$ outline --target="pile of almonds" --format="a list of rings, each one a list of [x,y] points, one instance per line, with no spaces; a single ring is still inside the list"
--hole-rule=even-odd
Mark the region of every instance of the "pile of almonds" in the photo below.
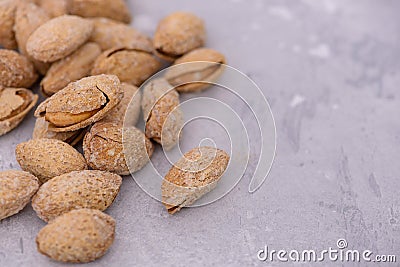
[[[118,194],[122,183],[121,175],[128,175],[141,169],[149,162],[157,142],[166,150],[171,149],[178,143],[183,122],[183,114],[179,106],[179,93],[198,92],[207,88],[210,84],[201,81],[215,81],[223,71],[224,56],[215,50],[204,48],[206,37],[204,22],[192,13],[176,12],[161,20],[152,39],[130,26],[131,18],[126,2],[121,0],[0,0],[0,62],[0,137],[18,126],[38,102],[38,95],[31,90],[41,77],[40,91],[47,99],[40,103],[34,112],[36,122],[31,140],[17,145],[15,155],[22,170],[8,170],[0,172],[0,220],[18,213],[30,202],[38,217],[49,223],[38,234],[36,240],[38,251],[55,260],[66,262],[90,262],[104,255],[113,242],[115,234],[115,220],[102,212],[111,205]],[[185,154],[167,173],[161,187],[162,201],[168,212],[172,214],[191,204],[214,188],[228,166],[230,156],[222,150],[209,147],[196,147]],[[138,89],[146,80],[170,62],[176,67],[168,69],[162,78],[153,79],[145,85],[142,91]],[[141,111],[146,124],[144,133],[136,127]],[[83,156],[74,146],[80,145],[82,140]],[[185,64],[202,61],[202,64]]]

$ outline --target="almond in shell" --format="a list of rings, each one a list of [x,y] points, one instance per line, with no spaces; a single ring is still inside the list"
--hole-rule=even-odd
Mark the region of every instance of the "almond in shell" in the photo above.
[[[108,215],[98,210],[90,209],[74,210],[60,216],[41,229],[36,238],[37,249],[41,253],[55,260],[63,262],[80,263],[90,262],[103,256],[114,241],[115,231],[115,220]]]
[[[184,155],[170,170],[163,181],[161,189],[162,193],[162,201],[169,213],[173,214],[180,210],[183,207],[189,206],[216,187],[219,180],[227,168],[230,158],[228,154],[222,150],[210,147],[199,147],[191,150]]]
[[[85,170],[83,171],[75,171],[55,177],[42,185],[32,200],[32,207],[40,218],[47,222],[52,220],[59,216],[72,210],[84,208],[97,209],[102,211],[106,209],[112,204],[118,193],[123,179],[118,175],[112,173],[94,170]]]
[[[100,122],[95,124],[85,136],[83,143],[84,154],[89,166],[93,169],[103,170],[113,172],[122,175],[127,175],[143,168],[148,162],[153,152],[153,146],[150,140],[146,138],[142,131],[134,127],[125,127],[112,123],[104,123]]]
[[[177,58],[187,53],[192,50],[205,45],[206,33],[203,20],[191,13],[183,12],[175,12],[161,20],[157,28],[153,41],[155,50],[160,57],[169,61],[173,61]]]
[[[65,87],[70,83],[76,81],[89,75],[95,61],[97,57],[101,54],[101,50],[99,46],[95,43],[89,42],[80,47],[80,48],[70,55],[52,64],[46,75],[41,82],[41,90],[44,95],[50,96],[59,91]]]
[[[41,103],[35,112],[35,117],[45,117],[46,121],[50,122],[49,129],[55,132],[69,132],[84,128],[95,122],[101,120],[109,112],[120,103],[124,93],[119,80],[115,75],[99,75],[84,78],[76,82],[71,83],[66,87]]]
[[[39,179],[42,184],[54,177],[73,171],[87,169],[86,161],[82,155],[70,145],[59,140],[51,139],[37,139],[17,144],[15,152],[17,161],[23,170],[31,173]]]
[[[0,1],[0,46],[4,46],[2,47],[9,49],[13,49],[17,48],[17,45],[13,28],[15,20],[15,18],[16,2],[13,0],[3,0],[5,1]]]
[[[56,17],[68,14],[69,6],[69,0],[36,0],[37,4],[38,4],[52,17]]]
[[[43,24],[32,33],[27,42],[26,47],[28,54],[36,60],[44,62],[53,62],[68,56],[88,40],[93,30],[93,23],[80,17],[68,15],[57,17],[50,20]]]
[[[118,48],[113,48],[102,53],[97,59],[92,70],[92,75],[103,74],[112,74],[118,76],[121,82],[126,82],[134,85],[139,86],[148,78],[159,70],[161,66],[160,62],[150,53],[144,50],[125,47]]]
[[[1,72],[0,81],[0,86],[7,87],[19,87],[28,88],[32,86],[38,77],[33,65],[26,57],[12,50],[0,49],[0,74]]]
[[[162,79],[155,79],[146,84],[143,91],[142,104],[143,115],[146,123],[145,133],[147,137],[161,144],[165,150],[169,150],[173,148],[179,140],[180,136],[180,131],[183,125],[183,115],[182,111],[179,107],[179,95],[177,92],[165,79],[161,78]]]
[[[70,0],[70,14],[77,15],[83,17],[104,17],[119,21],[126,23],[131,23],[131,17],[128,6],[125,0]]]
[[[0,220],[16,214],[24,208],[29,202],[31,198],[35,193],[39,187],[38,179],[34,176],[27,172],[15,170],[9,170],[5,171],[0,171]]]
[[[23,120],[27,115],[30,110],[34,107],[38,99],[38,95],[33,94],[32,91],[22,88],[0,88],[0,136],[3,135],[17,127]]]
[[[174,66],[170,67],[166,72],[165,77],[170,84],[175,87],[176,90],[181,93],[186,92],[198,92],[207,88],[215,82],[222,73],[224,69],[224,65],[226,62],[224,55],[212,49],[204,48],[199,48],[188,53],[175,61]]]

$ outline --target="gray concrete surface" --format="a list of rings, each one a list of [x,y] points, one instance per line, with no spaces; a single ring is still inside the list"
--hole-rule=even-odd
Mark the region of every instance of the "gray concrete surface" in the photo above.
[[[167,1],[147,0],[143,1],[130,1],[135,20],[133,25],[151,35],[160,18],[174,10],[190,10],[204,18],[208,28],[208,45],[225,53],[231,65],[246,73],[261,87],[271,104],[277,125],[278,145],[275,163],[265,184],[254,195],[246,192],[254,165],[252,161],[244,178],[228,195],[213,204],[198,208],[186,209],[174,216],[169,216],[160,203],[146,195],[131,178],[125,178],[121,192],[113,206],[106,211],[117,220],[117,230],[115,243],[104,257],[89,266],[276,266],[276,262],[259,262],[256,253],[266,245],[273,249],[298,250],[335,248],[338,238],[346,238],[349,249],[369,249],[376,254],[396,254],[400,262],[400,126],[399,122],[400,108],[400,31],[399,2],[395,0],[304,0],[300,1],[254,0],[229,0],[219,1],[171,0]],[[0,266],[64,266],[37,253],[34,240],[37,232],[46,224],[36,217],[30,206],[19,214],[0,222]],[[14,149],[17,144],[30,138],[34,120],[28,118],[18,129],[0,139],[0,169],[19,168],[14,157]],[[327,261],[319,266],[365,266],[366,262],[352,263]],[[394,263],[383,266],[400,266]]]

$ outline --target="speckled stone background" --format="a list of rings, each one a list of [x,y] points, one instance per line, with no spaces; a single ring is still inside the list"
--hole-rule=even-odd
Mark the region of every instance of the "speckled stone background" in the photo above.
[[[261,189],[252,195],[247,192],[252,166],[241,182],[224,198],[210,205],[185,210],[172,217],[168,215],[160,204],[140,190],[132,178],[124,179],[122,190],[115,203],[107,212],[117,220],[117,233],[115,243],[104,257],[88,266],[268,266],[277,264],[257,261],[257,252],[266,245],[273,249],[313,249],[320,250],[335,246],[338,238],[345,238],[352,249],[370,249],[376,254],[397,254],[399,262],[400,240],[400,91],[400,2],[396,0],[248,0],[199,1],[193,0],[132,0],[130,3],[134,17],[133,25],[151,35],[160,19],[173,10],[189,10],[204,18],[208,28],[208,45],[225,53],[231,65],[247,74],[260,86],[270,102],[276,120],[278,143],[276,158],[270,175]],[[45,225],[28,206],[19,214],[0,222],[0,266],[64,266],[37,253],[34,240],[38,231]],[[14,156],[14,149],[17,144],[30,138],[34,121],[31,117],[13,132],[0,138],[0,169],[19,168]],[[365,263],[347,263],[335,262],[339,266],[364,266]],[[326,261],[325,266],[335,265]]]

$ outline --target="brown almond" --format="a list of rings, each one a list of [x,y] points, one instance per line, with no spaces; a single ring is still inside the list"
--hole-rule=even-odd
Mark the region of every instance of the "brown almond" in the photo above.
[[[43,8],[48,14],[49,16],[53,17],[57,17],[68,14],[69,6],[69,0],[35,0],[38,2],[39,6]]]
[[[55,177],[42,185],[32,200],[32,207],[40,218],[47,222],[52,220],[59,216],[72,210],[84,208],[97,209],[103,211],[109,207],[113,202],[119,191],[122,183],[122,178],[118,175],[107,172],[92,170],[86,170],[82,171],[75,171]]]
[[[0,46],[2,46],[7,49],[16,49],[17,47],[17,43],[15,39],[15,36],[13,28],[15,20],[16,1],[12,0],[6,0],[4,1],[0,1]]]
[[[127,3],[123,0],[70,0],[70,14],[77,15],[83,17],[104,17],[119,21],[126,23],[131,23],[131,17]]]
[[[135,29],[130,26],[110,19],[104,18],[94,18],[89,20],[94,23],[94,29],[90,41],[98,43],[103,51],[117,47],[134,47],[151,53],[153,51],[153,47],[152,40],[147,36]]]
[[[17,127],[23,120],[31,109],[34,107],[38,99],[38,95],[33,94],[32,91],[22,88],[4,88],[6,89],[0,87],[0,136],[3,135]]]
[[[31,87],[38,77],[36,73],[33,65],[25,56],[21,55],[14,51],[5,49],[0,49],[0,74],[1,72],[0,81],[0,86],[7,87],[18,87],[27,88]]]
[[[55,132],[50,130],[49,127],[49,122],[46,121],[45,118],[41,117],[37,118],[35,124],[33,132],[32,139],[43,139],[41,138],[54,139],[59,140],[67,143],[73,146],[77,145],[83,138],[86,132],[86,129],[80,129],[75,131],[69,132]]]
[[[70,55],[52,64],[46,75],[41,82],[41,90],[44,95],[50,96],[59,91],[65,87],[70,83],[76,81],[89,75],[95,61],[97,57],[101,54],[101,50],[99,46],[95,43],[86,43],[73,53]]]
[[[127,175],[137,171],[144,167],[148,162],[154,150],[153,146],[150,140],[146,138],[143,132],[134,127],[125,127],[112,123],[104,123],[100,122],[95,124],[85,136],[83,143],[84,154],[89,166],[93,169],[108,171],[123,175]]]
[[[183,125],[183,115],[181,110],[179,107],[179,95],[165,79],[156,79],[151,81],[144,87],[142,101],[142,107],[144,118],[146,125],[145,133],[147,137],[161,144],[165,150],[169,150],[173,148],[179,140],[180,136],[180,131]]]
[[[154,36],[154,47],[158,55],[165,60],[172,61],[198,47],[204,46],[206,37],[204,22],[194,14],[185,12],[175,12],[161,20]]]
[[[162,201],[169,213],[173,214],[180,210],[183,207],[189,206],[216,187],[219,180],[227,168],[230,158],[228,154],[222,150],[210,147],[198,147],[200,148],[195,148],[184,154],[184,155],[170,170],[165,177],[162,184]]]
[[[27,172],[15,170],[8,170],[6,171],[0,171],[0,220],[16,214],[24,208],[29,202],[31,198],[35,193],[39,187],[38,179],[34,176]]]
[[[37,249],[41,253],[55,260],[63,262],[80,263],[91,262],[103,256],[114,241],[115,231],[115,220],[101,211],[92,209],[81,209],[74,210],[60,216],[41,229],[36,238]]]
[[[55,132],[69,132],[84,128],[95,122],[101,120],[109,112],[118,105],[123,97],[123,90],[117,77],[113,75],[99,75],[84,78],[76,82],[71,83],[66,87],[41,103],[35,112],[35,117],[45,117],[46,121],[50,122],[49,129]]]
[[[68,56],[88,40],[93,30],[93,23],[80,17],[68,15],[58,17],[54,18],[45,23],[35,30],[28,39],[26,47],[28,54],[36,60],[44,62],[53,62]]]
[[[15,150],[16,158],[19,164],[24,171],[28,171],[34,175],[43,183],[56,176],[73,171],[87,169],[86,161],[80,153],[71,146],[66,143],[59,140],[49,139],[35,139],[17,145]]]
[[[188,53],[175,61],[173,66],[166,71],[165,77],[170,84],[175,87],[176,90],[181,93],[188,92],[199,92],[211,86],[218,78],[222,73],[224,69],[224,65],[226,62],[224,55],[212,49],[206,48],[199,48]]]
[[[99,56],[94,64],[92,71],[91,70],[92,75],[103,74],[112,74],[118,76],[121,82],[126,82],[134,85],[139,86],[148,78],[159,70],[161,66],[160,62],[150,53],[139,49],[121,47],[123,48],[115,48],[105,51]]]

